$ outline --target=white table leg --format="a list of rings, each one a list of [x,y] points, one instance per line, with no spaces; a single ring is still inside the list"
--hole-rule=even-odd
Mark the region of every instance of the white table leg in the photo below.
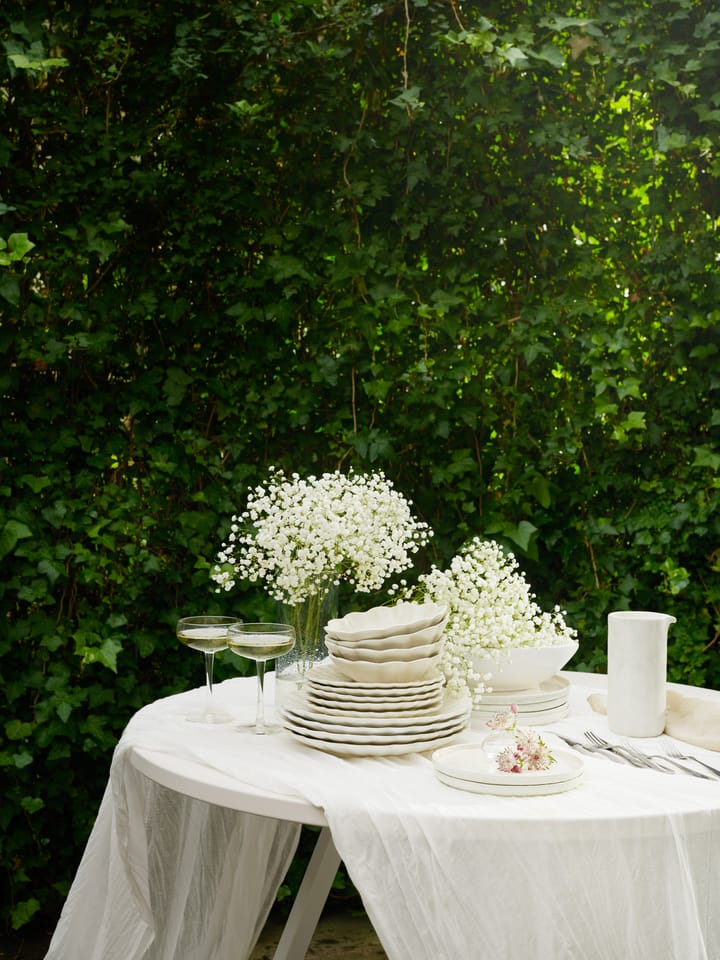
[[[340,858],[335,847],[328,827],[322,827],[318,836],[315,847],[274,955],[274,960],[303,960],[309,947],[328,895],[340,864]]]

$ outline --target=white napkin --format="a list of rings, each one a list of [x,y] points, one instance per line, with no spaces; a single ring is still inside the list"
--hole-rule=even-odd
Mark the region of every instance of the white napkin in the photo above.
[[[665,733],[674,738],[711,751],[720,751],[720,703],[714,702],[696,697],[690,697],[668,689]],[[607,712],[605,693],[593,693],[588,698],[588,702],[595,712],[603,714]]]

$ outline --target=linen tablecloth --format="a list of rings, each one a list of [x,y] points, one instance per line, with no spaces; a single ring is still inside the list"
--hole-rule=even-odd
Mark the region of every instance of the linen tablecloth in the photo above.
[[[493,960],[513,956],[535,960],[720,960],[720,782],[656,773],[587,756],[583,783],[570,793],[528,798],[483,796],[454,790],[436,780],[429,756],[417,754],[398,758],[337,757],[306,747],[286,733],[261,738],[228,726],[191,724],[182,718],[203,692],[197,690],[148,705],[131,719],[114,755],[108,789],[46,960],[232,960],[249,955],[297,843],[298,825],[228,811],[184,797],[151,783],[133,768],[129,754],[134,745],[184,757],[279,796],[301,797],[323,809],[336,845],[390,960]],[[579,734],[588,727],[607,734],[606,719],[591,711],[586,698],[596,686],[585,687],[580,674],[571,687],[571,716],[547,728],[547,740],[562,749],[550,731]],[[255,692],[252,681],[237,678],[215,687],[216,696],[229,708],[252,717]],[[468,731],[464,739],[480,738],[481,731]]]

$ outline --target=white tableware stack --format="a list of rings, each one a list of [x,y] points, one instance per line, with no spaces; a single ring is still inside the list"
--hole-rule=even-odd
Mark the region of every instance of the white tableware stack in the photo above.
[[[326,629],[328,660],[310,670],[304,691],[282,704],[281,713],[286,729],[309,746],[342,755],[394,755],[431,750],[447,743],[469,723],[471,708],[470,698],[448,696],[443,689],[444,679],[438,668],[442,652],[442,637],[446,621],[446,608],[436,604],[403,602],[391,607],[378,607],[366,612],[354,612],[343,618],[330,621]]]
[[[496,654],[496,658],[478,658],[474,664],[475,669],[482,673],[489,672],[491,692],[483,694],[480,704],[475,708],[473,715],[473,728],[484,728],[488,718],[514,704],[518,707],[518,721],[525,726],[546,724],[560,719],[568,713],[569,681],[556,673],[568,663],[578,648],[578,643],[574,643],[536,648],[529,647],[512,649]]]

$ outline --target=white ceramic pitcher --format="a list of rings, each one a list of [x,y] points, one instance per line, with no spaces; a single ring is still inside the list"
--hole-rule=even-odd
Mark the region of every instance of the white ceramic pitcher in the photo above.
[[[621,611],[608,614],[608,685],[607,712],[609,727],[614,733],[638,738],[659,736],[664,730],[666,717],[667,634],[669,627],[677,619],[667,614],[643,611]]]

